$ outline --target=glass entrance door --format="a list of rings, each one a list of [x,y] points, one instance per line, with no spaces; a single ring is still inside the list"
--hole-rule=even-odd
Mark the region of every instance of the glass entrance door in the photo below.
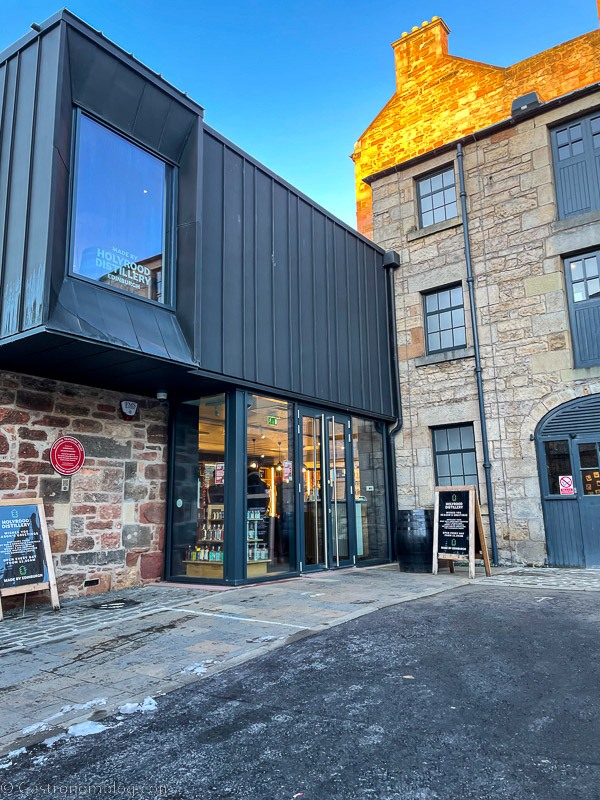
[[[346,444],[348,437],[349,425],[347,420],[341,420],[337,417],[329,416],[326,419],[328,442],[327,452],[328,462],[328,473],[327,510],[331,533],[332,552],[329,566],[337,566],[350,564],[349,536],[348,489],[349,479],[349,472],[347,468],[347,449]]]
[[[300,489],[303,507],[301,544],[302,548],[301,559],[304,569],[332,568],[352,564],[355,553],[351,553],[349,524],[353,518],[348,505],[354,501],[349,463],[350,421],[347,417],[330,414],[321,414],[301,408],[298,412],[298,430],[301,440],[299,451],[302,457]]]

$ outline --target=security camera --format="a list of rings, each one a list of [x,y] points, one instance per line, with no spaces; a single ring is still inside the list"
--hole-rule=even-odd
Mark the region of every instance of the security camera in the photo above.
[[[165,391],[157,391],[156,396],[157,400],[162,401],[166,401],[168,398],[168,393]]]

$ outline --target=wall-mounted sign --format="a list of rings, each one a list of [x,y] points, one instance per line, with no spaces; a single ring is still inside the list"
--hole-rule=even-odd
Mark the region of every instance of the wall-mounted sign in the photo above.
[[[49,589],[53,607],[58,610],[59,602],[42,499],[0,501],[0,620],[3,619],[1,597],[28,592]]]
[[[85,458],[85,451],[80,441],[74,437],[68,436],[63,436],[56,440],[52,446],[50,452],[50,460],[53,467],[59,474],[66,475],[71,475],[79,471],[83,465]]]
[[[435,487],[433,546],[433,574],[438,574],[438,560],[448,560],[451,572],[454,572],[454,561],[469,561],[469,578],[475,578],[475,557],[483,558],[486,575],[490,577],[491,573],[476,488],[472,486],[457,486],[455,487]]]
[[[572,475],[563,475],[559,477],[559,486],[561,495],[574,495],[575,491],[574,488],[573,479]]]
[[[219,485],[224,483],[225,466],[224,462],[219,462],[215,464],[215,474],[214,476],[215,484]]]
[[[123,400],[120,402],[120,406],[122,414],[125,419],[130,420],[134,418],[138,407],[138,403],[133,401],[127,400]]]
[[[285,460],[283,463],[283,482],[287,482],[291,481],[292,477],[292,473],[293,465],[291,460]]]
[[[267,424],[271,426],[277,426],[278,424],[278,418],[275,416],[268,416],[267,419]]]

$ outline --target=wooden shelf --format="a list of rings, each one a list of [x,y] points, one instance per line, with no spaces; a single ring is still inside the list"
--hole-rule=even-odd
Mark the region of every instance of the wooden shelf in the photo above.
[[[214,561],[210,562],[204,561],[183,561],[186,565],[186,576],[198,578],[223,578],[223,562]]]
[[[267,566],[270,560],[264,559],[265,560],[251,561],[247,561],[247,577],[255,577],[267,574]]]

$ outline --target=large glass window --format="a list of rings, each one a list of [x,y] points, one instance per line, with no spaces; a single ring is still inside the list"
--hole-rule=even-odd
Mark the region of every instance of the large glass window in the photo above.
[[[221,394],[203,398],[197,402],[180,405],[177,410],[175,440],[175,466],[173,524],[173,544],[171,554],[171,576],[201,579],[222,579],[224,574],[225,532],[225,396]]]
[[[433,429],[434,455],[436,486],[447,486],[478,485],[474,433],[473,424],[465,424],[456,426]]]
[[[425,329],[426,337],[426,349],[429,354],[465,347],[466,343],[466,332],[462,285],[458,285],[429,293],[424,296]]]
[[[293,427],[293,407],[284,401],[254,395],[249,397],[247,449],[248,460],[247,479],[246,556],[246,573],[248,578],[258,578],[277,573],[288,572],[295,567],[295,513]]]
[[[420,227],[424,227],[456,217],[458,213],[454,172],[453,167],[449,167],[423,178],[417,180],[417,195]]]
[[[379,559],[387,559],[389,555],[387,529],[386,498],[386,485],[382,434],[377,431],[374,422],[353,418],[352,426],[354,483],[356,524],[356,552],[358,562]]]
[[[169,222],[172,202],[172,168],[154,156],[81,113],[78,126],[72,225],[73,230],[71,268],[72,273],[150,300],[166,302],[164,281],[166,261],[171,235]]]

